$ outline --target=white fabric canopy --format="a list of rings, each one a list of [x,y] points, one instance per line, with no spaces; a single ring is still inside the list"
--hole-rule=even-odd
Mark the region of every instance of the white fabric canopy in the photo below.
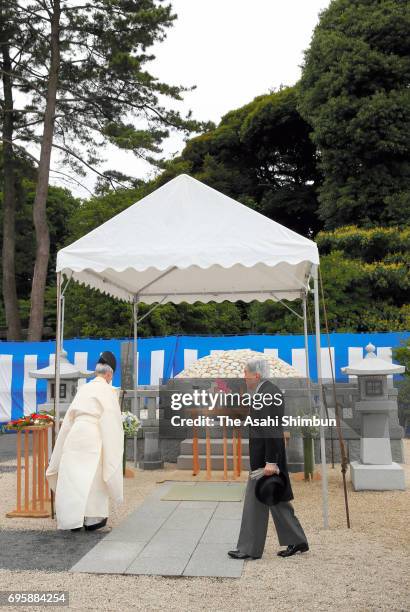
[[[319,263],[318,249],[315,243],[243,205],[187,175],[182,174],[67,247],[57,253],[57,270],[79,282],[121,299],[132,301],[137,294],[139,302],[151,303],[159,301],[172,302],[244,301],[274,299],[297,299],[306,287],[312,265]]]
[[[192,178],[182,174],[72,244],[57,253],[57,299],[58,309],[56,347],[61,344],[61,274],[115,297],[134,302],[134,364],[138,364],[137,351],[137,324],[138,302],[185,302],[275,300],[303,298],[305,339],[306,352],[308,347],[307,338],[306,303],[309,279],[312,273],[314,285],[316,349],[321,415],[325,416],[322,397],[321,376],[318,276],[319,254],[315,243]],[[324,431],[320,426],[323,508],[324,527],[328,527],[326,455]],[[136,366],[134,380],[134,405],[136,410],[137,400],[138,370]],[[60,378],[59,352],[56,348],[56,388]],[[57,394],[56,399],[57,424],[59,412],[59,398]]]

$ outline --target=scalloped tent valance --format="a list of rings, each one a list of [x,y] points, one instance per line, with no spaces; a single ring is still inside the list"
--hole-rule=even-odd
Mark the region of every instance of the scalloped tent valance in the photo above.
[[[319,263],[318,249],[315,243],[243,205],[187,175],[182,174],[67,247],[59,251],[57,257],[57,270],[79,282],[123,300],[133,301],[135,297],[146,303],[167,302],[223,301],[281,299],[291,300],[300,297],[307,285],[312,265]]]
[[[75,280],[119,299],[133,302],[134,334],[133,364],[138,364],[137,345],[138,303],[214,301],[291,300],[302,298],[307,376],[309,372],[306,302],[309,279],[313,275],[314,288],[316,355],[319,384],[318,388],[323,416],[318,279],[319,254],[315,243],[192,178],[182,174],[72,244],[57,253],[57,290],[56,389],[59,385],[62,318],[64,311],[61,307],[61,273]],[[326,454],[324,430],[321,426],[320,437],[322,473],[323,526],[328,527]],[[134,372],[134,412],[137,408],[138,365]],[[55,409],[57,430],[59,421],[59,399],[57,394]]]

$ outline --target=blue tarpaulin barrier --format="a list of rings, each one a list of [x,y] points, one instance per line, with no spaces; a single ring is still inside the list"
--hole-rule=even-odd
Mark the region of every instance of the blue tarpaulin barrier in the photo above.
[[[291,364],[304,373],[305,368],[304,339],[302,335],[244,335],[240,336],[175,336],[138,339],[139,384],[156,384],[160,378],[167,379],[177,374],[196,359],[206,356],[213,351],[244,348],[271,353]],[[34,411],[38,405],[46,401],[46,381],[29,378],[29,371],[48,366],[54,357],[55,342],[43,342],[0,342],[0,422],[4,422]],[[344,382],[348,378],[342,374],[341,367],[352,363],[364,355],[363,348],[370,342],[375,345],[379,356],[391,361],[391,349],[397,347],[410,336],[410,332],[390,332],[357,334],[351,333],[330,333],[330,343],[336,379]],[[85,339],[64,340],[64,347],[68,354],[68,360],[92,371],[100,353],[105,350],[111,350],[120,361],[122,339],[101,340]],[[322,334],[321,343],[323,378],[330,378],[330,364],[327,337]],[[309,337],[310,372],[312,379],[316,379],[317,373],[314,335]],[[117,386],[121,386],[121,373],[118,367],[113,383]]]

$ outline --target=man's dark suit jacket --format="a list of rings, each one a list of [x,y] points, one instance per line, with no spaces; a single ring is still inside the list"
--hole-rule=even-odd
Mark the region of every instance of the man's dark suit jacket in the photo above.
[[[260,410],[250,409],[250,417],[259,419],[278,416],[279,418],[279,423],[278,427],[269,427],[249,426],[249,445],[250,465],[251,471],[265,467],[266,463],[276,463],[282,473],[286,475],[287,484],[282,501],[289,501],[293,499],[293,494],[289,480],[284,439],[282,426],[280,421],[284,413],[284,406],[264,405]],[[266,380],[260,386],[257,390],[257,393],[269,394],[273,395],[278,392],[278,388],[273,385],[270,381]]]

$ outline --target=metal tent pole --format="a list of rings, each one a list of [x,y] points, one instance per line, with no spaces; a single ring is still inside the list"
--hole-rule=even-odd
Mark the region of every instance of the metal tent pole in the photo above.
[[[134,383],[133,394],[133,411],[136,416],[138,413],[138,398],[137,394],[138,386],[138,348],[137,344],[138,332],[138,304],[139,300],[138,296],[135,296],[133,306],[134,337],[133,342],[133,356],[134,374],[133,379]],[[134,435],[133,448],[134,462],[134,466],[138,465],[137,464],[137,439]]]
[[[138,297],[136,297],[134,301],[133,307],[134,329],[133,352],[134,378],[134,391],[133,400],[134,414],[137,414],[137,399],[138,377],[138,349],[137,345],[138,325],[137,316],[138,318]]]
[[[314,290],[315,331],[316,341],[316,350],[317,372],[320,409],[320,418],[324,420],[325,416],[323,397],[322,378],[321,355],[320,315],[319,312],[319,297],[318,274],[318,266],[314,264],[313,268]],[[329,527],[328,518],[328,491],[327,468],[326,456],[325,437],[324,426],[320,425],[320,435],[321,463],[322,467],[321,471],[322,485],[322,503],[323,525],[326,530]]]
[[[307,384],[308,398],[309,412],[311,416],[313,412],[312,390],[310,374],[309,351],[308,334],[307,311],[308,288],[302,298],[303,319],[304,325],[304,334],[305,356],[305,363]]]
[[[312,405],[311,398],[311,388],[310,371],[309,356],[308,335],[307,312],[307,292],[303,294],[302,305],[303,311],[304,333],[305,357],[305,362],[308,391],[310,409]]]
[[[61,272],[57,272],[57,316],[55,358],[55,377],[54,400],[54,434],[57,434],[59,430],[60,406],[60,368],[61,346],[61,328],[62,324],[61,317],[61,282],[62,284]]]
[[[51,449],[54,449],[56,439],[59,429],[59,405],[60,395],[59,391],[60,387],[60,357],[61,335],[61,290],[62,276],[61,272],[58,272],[56,278],[57,297],[56,298],[56,328],[55,353],[54,402],[54,416],[52,428],[52,432]],[[54,518],[55,514],[54,493],[50,488],[50,494],[51,518]]]
[[[61,350],[63,349],[64,337],[64,332],[65,312],[65,297],[63,293],[61,296],[61,331],[60,346]]]

